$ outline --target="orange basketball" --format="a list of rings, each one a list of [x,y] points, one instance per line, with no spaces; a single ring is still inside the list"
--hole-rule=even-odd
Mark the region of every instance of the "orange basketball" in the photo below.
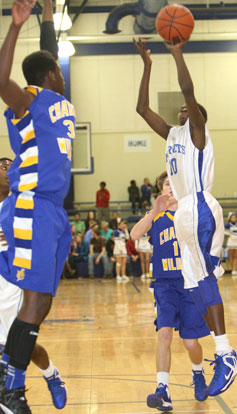
[[[187,40],[190,36],[194,27],[194,18],[190,10],[184,6],[177,4],[171,4],[173,5],[168,5],[161,9],[157,16],[156,21],[156,28],[161,37],[162,37],[167,41],[174,43],[178,43]]]

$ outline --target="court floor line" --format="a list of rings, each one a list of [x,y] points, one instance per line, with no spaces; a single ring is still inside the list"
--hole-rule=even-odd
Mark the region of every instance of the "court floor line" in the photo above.
[[[218,396],[214,397],[216,401],[221,408],[224,412],[226,414],[234,414],[230,407],[227,404],[222,398],[219,394]]]

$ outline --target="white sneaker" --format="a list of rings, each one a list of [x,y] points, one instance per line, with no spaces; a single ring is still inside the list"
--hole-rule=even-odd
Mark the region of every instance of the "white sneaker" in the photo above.
[[[122,280],[122,276],[118,276],[120,275],[116,276],[116,280],[117,282],[121,282]]]
[[[231,272],[232,275],[237,275],[237,271],[236,270],[232,270],[232,274]]]
[[[142,279],[140,280],[145,280],[146,278],[146,274],[142,274],[140,278]]]
[[[129,277],[125,275],[123,275],[122,278],[123,281],[129,281]]]

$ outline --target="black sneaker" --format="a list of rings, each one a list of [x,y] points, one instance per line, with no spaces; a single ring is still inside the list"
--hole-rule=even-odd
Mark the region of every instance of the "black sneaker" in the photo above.
[[[7,376],[8,368],[1,364],[0,365],[0,395],[5,387],[5,385],[7,378]]]
[[[2,392],[2,394],[0,406],[4,413],[7,414],[32,414],[32,412],[29,407],[27,403],[27,401],[25,397],[25,387],[9,390],[5,389]]]

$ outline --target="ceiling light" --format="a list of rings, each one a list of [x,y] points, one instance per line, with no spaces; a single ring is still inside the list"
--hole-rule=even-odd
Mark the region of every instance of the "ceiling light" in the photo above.
[[[71,56],[75,54],[75,49],[71,41],[67,40],[67,34],[65,33],[63,33],[60,38],[59,42],[58,43],[58,53],[59,57],[67,57]]]
[[[65,31],[69,30],[71,28],[72,24],[71,20],[68,14],[67,5],[64,10],[64,14],[62,14],[64,5],[62,4],[57,3],[56,6],[56,12],[53,16],[54,22],[54,26],[56,31],[60,30]]]

